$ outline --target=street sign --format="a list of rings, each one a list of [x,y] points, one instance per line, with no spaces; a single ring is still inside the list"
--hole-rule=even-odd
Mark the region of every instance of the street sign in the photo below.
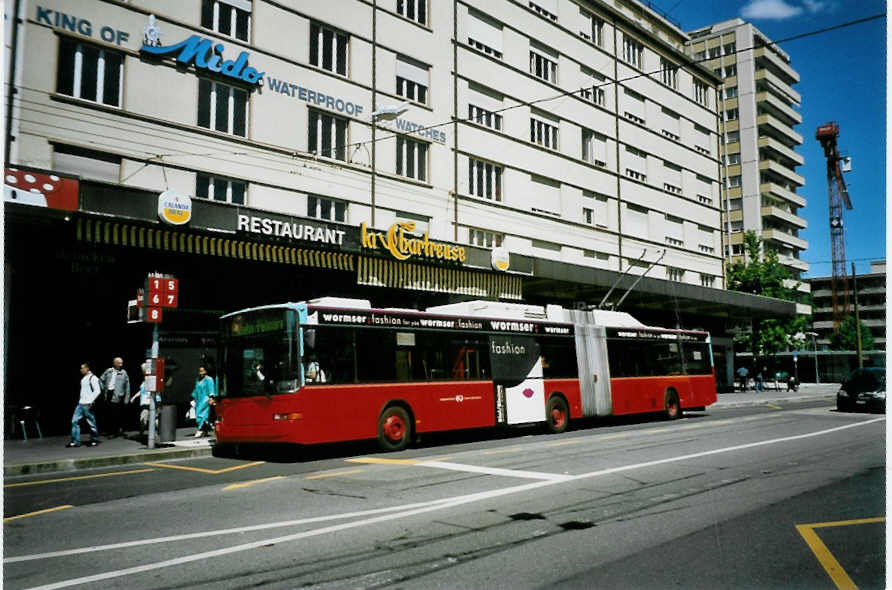
[[[149,276],[147,283],[147,305],[160,307],[175,308],[178,306],[178,279],[170,277],[156,276]]]
[[[146,315],[146,322],[151,323],[161,323],[162,319],[162,308],[158,307],[148,307]]]
[[[148,358],[146,361],[146,366],[145,387],[148,392],[162,393],[164,390],[165,368],[165,360],[162,358]]]

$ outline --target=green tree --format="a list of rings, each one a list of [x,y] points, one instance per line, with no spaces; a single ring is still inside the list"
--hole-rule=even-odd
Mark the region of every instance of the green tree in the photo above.
[[[798,298],[797,283],[793,283],[791,274],[779,261],[776,251],[764,247],[761,239],[754,231],[748,231],[743,235],[744,261],[728,265],[728,289],[795,302]],[[753,353],[754,362],[758,365],[763,357],[788,349],[792,343],[792,335],[809,329],[806,316],[797,316],[788,320],[766,319],[754,320],[749,329],[735,336],[735,341]]]
[[[848,315],[842,319],[837,330],[830,335],[830,348],[833,350],[845,350],[850,351],[857,350],[857,342],[856,321],[854,315]],[[864,323],[860,322],[862,350],[866,351],[874,349],[874,339],[871,333]]]

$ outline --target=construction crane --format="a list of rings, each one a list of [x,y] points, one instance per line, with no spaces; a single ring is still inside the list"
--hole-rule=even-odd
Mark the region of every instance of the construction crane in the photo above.
[[[851,169],[850,158],[840,156],[837,144],[839,133],[839,126],[835,121],[817,127],[816,138],[823,147],[827,168],[829,211],[829,221],[832,251],[832,278],[831,282],[834,330],[838,329],[840,322],[849,312],[849,299],[847,281],[845,243],[843,219],[843,205],[847,211],[853,208],[843,175]]]

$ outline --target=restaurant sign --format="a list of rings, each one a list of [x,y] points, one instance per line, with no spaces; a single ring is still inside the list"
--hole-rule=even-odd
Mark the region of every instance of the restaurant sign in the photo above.
[[[464,262],[467,256],[466,249],[461,246],[455,246],[450,244],[431,241],[427,232],[420,238],[411,234],[416,228],[415,222],[409,221],[402,221],[393,224],[386,232],[382,232],[367,228],[366,222],[361,222],[361,248],[372,250],[383,249],[387,251],[398,260],[406,260],[414,256],[416,257]]]

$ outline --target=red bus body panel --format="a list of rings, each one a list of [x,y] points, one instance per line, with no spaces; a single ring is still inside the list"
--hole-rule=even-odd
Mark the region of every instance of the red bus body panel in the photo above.
[[[611,378],[611,395],[614,415],[622,415],[661,411],[664,407],[665,393],[670,388],[676,390],[682,408],[688,408],[706,406],[716,402],[717,398],[714,376],[708,375],[683,376]]]

